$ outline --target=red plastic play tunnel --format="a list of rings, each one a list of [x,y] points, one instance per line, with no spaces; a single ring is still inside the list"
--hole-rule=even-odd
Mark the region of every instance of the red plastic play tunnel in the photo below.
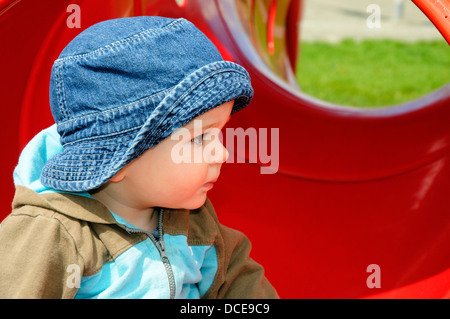
[[[48,86],[51,66],[64,46],[77,34],[92,24],[106,19],[144,14],[188,18],[206,33],[218,47],[225,58],[243,64],[250,72],[256,96],[250,106],[234,116],[227,127],[249,129],[261,141],[267,140],[269,149],[248,149],[236,147],[230,154],[236,161],[223,165],[221,179],[209,194],[222,223],[245,232],[253,243],[252,257],[265,266],[267,276],[284,298],[450,298],[450,195],[450,84],[415,101],[385,108],[365,109],[330,104],[303,94],[292,81],[297,55],[298,23],[301,1],[268,1],[262,0],[234,1],[186,0],[182,1],[154,0],[65,1],[43,0],[2,0],[0,4],[0,24],[1,97],[4,114],[1,118],[3,154],[1,158],[1,174],[0,221],[8,214],[14,191],[12,172],[21,150],[36,133],[53,123],[48,103]],[[449,1],[416,0],[415,1],[449,42]],[[279,29],[284,30],[284,36],[277,38]],[[246,163],[238,163],[238,158],[246,158]]]

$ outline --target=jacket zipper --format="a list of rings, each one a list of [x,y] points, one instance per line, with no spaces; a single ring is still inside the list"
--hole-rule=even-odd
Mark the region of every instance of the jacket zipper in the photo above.
[[[167,274],[169,282],[170,294],[170,299],[174,299],[175,295],[175,289],[176,289],[174,276],[173,271],[168,256],[166,252],[165,246],[163,238],[163,209],[160,209],[158,219],[158,227],[159,239],[157,240],[152,234],[145,230],[139,229],[130,228],[124,225],[120,226],[125,229],[129,233],[142,233],[146,234],[149,239],[153,242],[159,253]]]

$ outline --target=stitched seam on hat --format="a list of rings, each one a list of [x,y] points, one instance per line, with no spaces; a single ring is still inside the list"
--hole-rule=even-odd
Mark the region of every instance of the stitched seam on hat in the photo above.
[[[73,122],[90,118],[94,118],[99,116],[101,115],[105,115],[109,113],[115,112],[119,110],[131,107],[135,105],[136,104],[143,103],[162,94],[163,94],[175,87],[176,85],[172,87],[143,98],[137,101],[132,102],[128,104],[103,111],[99,113],[92,114],[86,115],[82,117],[72,119],[64,121],[59,123],[59,125],[64,125]]]
[[[50,179],[62,182],[75,182],[79,181],[78,178],[84,178],[84,180],[90,179],[105,175],[105,173],[110,172],[110,167],[107,168],[107,170],[98,170],[100,169],[92,170],[86,170],[84,166],[74,167],[70,166],[68,171],[63,169],[68,167],[63,167],[62,170],[57,168],[52,167],[50,173],[43,171],[43,175],[46,179]],[[72,169],[76,169],[76,171],[72,171]],[[68,177],[71,180],[67,180]],[[62,176],[62,181],[61,179]]]
[[[89,177],[87,178],[75,180],[63,180],[55,178],[51,176],[45,176],[43,177],[47,180],[52,180],[57,182],[63,184],[67,185],[71,187],[73,183],[79,183],[88,182],[92,181],[92,177],[104,176],[103,175],[105,174],[96,173],[98,174],[85,174],[81,175],[77,173],[76,177]],[[59,176],[65,176],[68,174],[72,175],[72,173],[70,172],[61,172],[65,174],[59,174]],[[53,170],[52,173],[57,171]]]
[[[95,136],[93,137],[89,137],[77,140],[72,142],[66,143],[65,142],[64,147],[67,146],[84,141],[92,140],[94,139],[98,139],[100,140],[109,137],[121,134],[124,134],[138,129],[143,126],[141,125],[139,125],[129,129],[107,134]]]
[[[90,156],[88,157],[95,156],[104,155],[118,153],[116,152],[121,152],[117,150],[114,151],[102,151],[97,153],[79,154],[75,154],[71,153],[65,155],[71,157],[83,157]],[[99,147],[85,148],[77,148],[77,150],[88,150],[101,149],[101,146],[97,146]],[[117,144],[117,146],[124,145],[126,145],[130,142],[127,142],[123,143]],[[82,159],[80,160],[72,160],[75,161],[85,161]],[[70,160],[63,160],[66,161],[72,161]],[[92,160],[95,161],[97,160]]]
[[[67,109],[65,93],[64,87],[64,83],[62,73],[62,65],[58,65],[55,70],[56,84],[56,92],[58,99],[58,107],[60,111],[64,118],[68,119],[69,118],[69,114]]]
[[[117,148],[115,151],[103,151],[98,153],[94,153],[84,154],[80,155],[75,153],[75,154],[69,150],[66,149],[66,155],[69,156],[83,156],[87,155],[89,156],[94,155],[92,156],[99,155],[116,153],[119,146],[124,145],[128,145],[132,140],[133,139],[129,139],[129,140],[111,145],[106,146],[106,147],[102,145],[97,146],[81,147],[88,143],[85,143],[76,147],[76,150],[92,150],[90,151],[97,149],[108,148],[112,146]],[[102,141],[95,141],[96,144]]]
[[[69,56],[57,59],[54,63],[59,63],[71,60],[78,60],[82,58],[86,58],[101,52],[112,49],[118,46],[126,43],[133,42],[147,35],[151,34],[155,34],[159,33],[176,26],[181,23],[186,22],[186,19],[181,18],[172,22],[161,28],[155,29],[147,29],[142,31],[138,33],[133,34],[125,38],[106,45],[97,49],[93,51],[76,55]]]
[[[124,145],[130,143],[131,139],[130,139],[123,142],[113,144],[104,146],[104,145],[84,147],[81,146],[91,145],[87,143],[81,143],[81,145],[77,146],[76,150],[91,150],[99,148],[107,148],[112,146],[116,147],[122,145]],[[95,141],[94,143],[102,142],[100,139],[99,141]],[[73,143],[75,142],[70,142]],[[92,154],[94,154],[93,152]]]
[[[75,173],[76,177],[91,176],[97,176],[102,175],[105,173],[102,171],[97,170],[93,171],[86,171],[84,166],[74,167],[71,166],[70,168],[74,168],[83,169],[83,171]],[[74,172],[55,168],[52,167],[51,176],[47,177],[50,179],[55,179],[55,177],[59,176],[63,176],[72,175],[72,177],[75,177]]]

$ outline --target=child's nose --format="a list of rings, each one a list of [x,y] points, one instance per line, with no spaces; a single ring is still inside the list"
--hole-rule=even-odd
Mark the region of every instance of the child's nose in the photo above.
[[[219,139],[215,139],[214,143],[214,147],[211,150],[210,154],[207,154],[207,162],[210,164],[225,163],[229,156],[229,152]]]
[[[222,163],[226,162],[227,158],[228,160],[229,154],[229,153],[225,146],[222,143],[223,150],[224,148],[224,152],[223,156],[224,155],[221,162]]]

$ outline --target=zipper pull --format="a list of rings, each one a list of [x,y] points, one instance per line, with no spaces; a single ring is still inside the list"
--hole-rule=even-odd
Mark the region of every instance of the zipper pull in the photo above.
[[[165,263],[166,262],[168,261],[168,256],[166,252],[164,243],[161,239],[160,241],[159,239],[158,244],[160,248],[161,257]]]
[[[161,240],[159,240],[158,243],[162,252],[165,252],[165,246],[163,241]]]

